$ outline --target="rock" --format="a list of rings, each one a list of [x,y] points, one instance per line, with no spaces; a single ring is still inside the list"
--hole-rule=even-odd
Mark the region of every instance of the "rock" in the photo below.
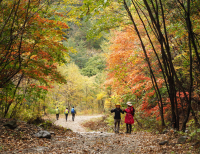
[[[43,147],[39,146],[37,147],[32,148],[30,149],[38,152],[43,152],[49,149],[48,147]]]
[[[162,134],[165,134],[169,132],[166,128],[165,130],[163,130]]]
[[[166,140],[161,142],[160,141],[159,145],[163,145],[168,144],[168,141]]]
[[[46,138],[51,139],[51,133],[50,133],[47,131],[39,131],[38,133],[34,134],[35,137],[42,138]]]
[[[187,138],[187,136],[182,136],[178,139],[177,143],[180,144],[182,144],[186,142]]]
[[[50,131],[48,132],[52,135],[54,135],[56,134],[52,131]]]
[[[10,121],[4,124],[4,126],[5,126],[11,129],[15,129],[17,127],[16,120],[11,120],[13,121]]]

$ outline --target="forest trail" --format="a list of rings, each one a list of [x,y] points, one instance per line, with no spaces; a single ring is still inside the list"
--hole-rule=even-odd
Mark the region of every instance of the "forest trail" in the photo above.
[[[137,150],[141,151],[140,141],[138,140],[139,134],[134,133],[134,135],[128,135],[111,133],[103,132],[88,132],[82,125],[83,122],[93,119],[97,118],[102,117],[102,115],[90,116],[77,116],[75,117],[75,121],[72,121],[72,117],[70,114],[66,123],[66,119],[62,116],[57,120],[54,123],[57,125],[70,129],[74,132],[76,132],[77,136],[73,138],[68,139],[68,143],[64,142],[57,144],[57,147],[64,146],[64,147],[68,147],[67,151],[70,153],[105,153],[109,154],[111,153],[120,154],[124,153],[124,154],[136,152]],[[148,147],[151,148],[153,147]]]
[[[95,116],[77,116],[74,123],[72,120],[70,115],[67,123],[62,115],[59,120],[55,122],[58,125],[64,126],[65,128],[69,128],[72,130],[67,130],[62,127],[60,127],[53,125],[47,130],[52,133],[51,139],[41,138],[34,137],[34,134],[41,130],[43,128],[38,126],[21,121],[17,122],[18,126],[17,128],[13,130],[6,127],[4,127],[4,123],[9,120],[5,119],[0,120],[0,153],[4,154],[25,153],[37,153],[50,154],[48,153],[57,154],[69,153],[78,154],[134,154],[141,154],[145,153],[152,154],[164,154],[179,153],[184,154],[188,153],[195,154],[196,152],[189,147],[192,147],[192,143],[181,144],[177,144],[177,137],[172,136],[169,134],[154,134],[147,132],[142,131],[138,132],[134,132],[131,134],[125,134],[124,130],[117,134],[105,132],[97,131],[99,132],[90,132],[85,129],[81,124],[83,122],[95,118],[101,117],[101,115]],[[166,140],[170,143],[163,145],[159,145],[159,143]]]
[[[86,132],[85,128],[81,125],[84,121],[87,121],[91,119],[102,117],[102,115],[98,115],[86,116],[75,116],[75,121],[72,121],[72,116],[70,115],[69,114],[68,119],[66,123],[66,119],[62,117],[58,119],[60,120],[55,121],[55,124],[61,126],[65,127],[66,128],[70,129],[74,132]]]
[[[67,142],[65,141],[57,141],[55,146],[57,150],[63,150],[68,153],[82,153],[84,154],[88,153],[113,154],[111,153],[118,154],[130,154],[134,153],[138,154],[145,153],[149,153],[153,154],[157,153],[161,154],[166,153],[170,153],[175,151],[179,153],[187,153],[190,149],[182,149],[182,146],[177,145],[173,143],[167,145],[159,146],[159,142],[163,141],[168,140],[168,135],[164,134],[154,135],[150,133],[146,132],[134,132],[131,134],[126,134],[122,132],[118,134],[105,132],[90,132],[85,129],[81,124],[85,121],[92,119],[101,117],[103,115],[99,115],[95,116],[76,116],[74,123],[70,115],[67,122],[62,116],[59,120],[55,121],[55,124],[71,129],[72,131],[76,133],[76,136],[72,138],[67,138]]]

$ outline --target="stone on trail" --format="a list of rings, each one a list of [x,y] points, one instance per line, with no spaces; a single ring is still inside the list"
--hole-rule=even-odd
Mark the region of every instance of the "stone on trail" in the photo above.
[[[17,127],[16,120],[11,120],[13,121],[10,121],[4,124],[4,126],[10,128],[11,129],[15,129]]]
[[[31,148],[31,150],[39,152],[45,152],[43,151],[50,149],[47,147],[43,147],[39,146],[37,147]]]
[[[52,135],[54,135],[56,134],[52,131],[50,131],[48,132]]]
[[[187,136],[182,136],[178,139],[177,143],[180,144],[182,144],[186,142],[187,138]]]
[[[38,133],[34,134],[35,137],[42,138],[46,138],[51,139],[51,133],[50,133],[47,131],[39,131]]]
[[[168,141],[166,140],[161,142],[160,141],[159,145],[163,145],[168,144]]]
[[[163,130],[162,134],[165,134],[169,132],[170,131],[166,129],[164,130]]]

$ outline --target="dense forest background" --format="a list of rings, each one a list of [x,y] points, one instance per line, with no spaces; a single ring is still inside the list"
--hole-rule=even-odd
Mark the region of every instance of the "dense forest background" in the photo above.
[[[114,103],[121,103],[124,108],[127,101],[132,101],[136,110],[135,119],[147,129],[151,128],[156,129],[168,126],[178,130],[185,131],[188,124],[188,129],[195,130],[193,136],[200,132],[199,126],[200,106],[199,76],[200,64],[200,0],[194,0],[117,0],[100,0],[96,1],[88,0],[0,0],[0,89],[0,117],[24,119],[28,121],[46,114],[54,113],[57,106],[63,113],[65,108],[75,106],[79,114],[105,113],[114,107]]]

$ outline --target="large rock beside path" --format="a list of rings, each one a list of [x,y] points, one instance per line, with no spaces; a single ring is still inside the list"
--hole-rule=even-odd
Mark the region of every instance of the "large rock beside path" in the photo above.
[[[43,130],[39,131],[38,133],[34,134],[35,137],[42,138],[46,138],[51,139],[51,133],[47,131]]]
[[[182,144],[186,142],[187,138],[187,136],[182,136],[178,139],[177,143],[180,144]]]
[[[168,144],[168,141],[166,140],[161,142],[160,141],[159,145],[163,145]]]
[[[12,121],[7,122],[3,125],[6,127],[11,129],[15,129],[17,127],[17,123],[16,120],[12,120]]]

